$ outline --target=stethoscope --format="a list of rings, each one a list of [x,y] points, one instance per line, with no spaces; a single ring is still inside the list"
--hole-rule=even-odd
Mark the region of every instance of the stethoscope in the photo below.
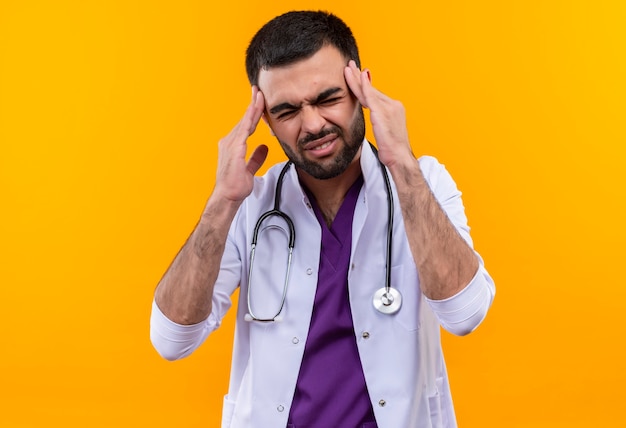
[[[274,207],[260,216],[254,228],[251,245],[247,300],[248,312],[243,319],[247,321],[270,322],[277,322],[282,320],[281,314],[284,306],[288,287],[288,283],[293,251],[295,243],[295,228],[293,222],[289,216],[280,210],[280,203],[283,180],[286,173],[291,165],[291,161],[288,161],[280,172],[276,185]],[[281,217],[286,223],[289,229],[287,265],[280,305],[274,316],[267,318],[259,317],[254,314],[251,302],[252,274],[258,235],[264,221],[273,216]],[[400,309],[402,301],[401,293],[396,289],[391,287],[391,265],[394,205],[392,190],[388,174],[384,165],[379,161],[387,192],[388,212],[386,250],[386,267],[385,286],[375,292],[373,298],[373,305],[375,309],[384,314],[394,314]],[[371,147],[378,158],[375,146]]]

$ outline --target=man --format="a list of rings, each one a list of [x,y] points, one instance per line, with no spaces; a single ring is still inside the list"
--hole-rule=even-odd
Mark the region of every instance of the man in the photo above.
[[[231,304],[230,295],[241,286],[229,390],[223,406],[223,427],[456,427],[439,334],[440,325],[454,334],[468,334],[483,320],[496,290],[478,255],[473,251],[459,191],[445,169],[430,156],[416,160],[411,151],[403,106],[372,87],[369,70],[361,70],[356,43],[349,28],[335,16],[322,12],[289,12],[270,21],[255,36],[248,47],[246,64],[253,98],[240,122],[220,143],[215,186],[197,226],[157,287],[151,321],[151,336],[154,346],[168,360],[190,355],[217,326]],[[254,176],[266,158],[268,148],[260,145],[246,162],[247,140],[263,117],[293,165],[274,165],[263,178]],[[363,108],[368,108],[378,152],[366,141]],[[257,221],[273,207],[281,213]],[[391,176],[389,195],[385,176]]]

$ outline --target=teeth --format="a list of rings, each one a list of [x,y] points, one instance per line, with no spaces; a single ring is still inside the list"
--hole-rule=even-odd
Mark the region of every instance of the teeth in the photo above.
[[[323,144],[312,149],[314,151],[321,150],[327,147],[332,143],[330,141]]]

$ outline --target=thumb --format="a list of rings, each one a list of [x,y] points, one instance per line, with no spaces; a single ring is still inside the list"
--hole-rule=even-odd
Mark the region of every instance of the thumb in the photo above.
[[[256,148],[250,157],[247,163],[247,169],[252,175],[256,174],[256,173],[265,161],[267,157],[268,153],[268,147],[265,145],[261,145],[256,147]]]

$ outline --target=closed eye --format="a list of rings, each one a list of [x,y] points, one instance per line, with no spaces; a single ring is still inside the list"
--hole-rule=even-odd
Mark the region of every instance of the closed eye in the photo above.
[[[341,98],[339,97],[332,97],[334,98],[330,98],[320,101],[319,104],[324,105],[331,105],[336,103],[340,101]]]
[[[289,110],[283,112],[277,116],[277,119],[281,120],[286,119],[294,115],[299,110]]]

